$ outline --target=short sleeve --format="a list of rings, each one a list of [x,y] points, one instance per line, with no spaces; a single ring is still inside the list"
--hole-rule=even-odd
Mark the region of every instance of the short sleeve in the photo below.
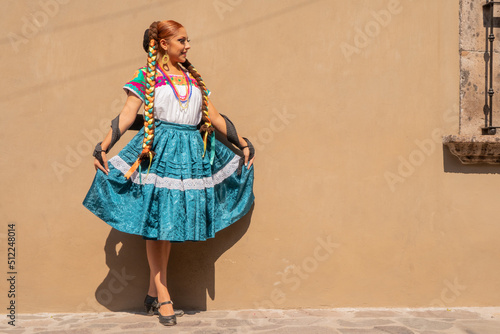
[[[144,70],[146,69],[144,68],[139,68],[135,73],[131,81],[127,82],[124,86],[123,88],[127,93],[130,92],[134,93],[137,96],[144,102],[145,100],[145,91],[146,87],[145,83],[146,83]]]

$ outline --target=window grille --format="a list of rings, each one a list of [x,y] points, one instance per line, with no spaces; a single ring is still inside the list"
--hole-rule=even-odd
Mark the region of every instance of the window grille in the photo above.
[[[495,41],[494,28],[496,27],[500,27],[500,17],[495,17],[494,14],[496,5],[500,5],[500,1],[492,1],[488,0],[483,6],[483,19],[486,29],[486,49],[485,56],[486,66],[485,75],[487,83],[489,87],[486,93],[486,103],[484,107],[485,124],[482,130],[482,135],[495,135],[497,130],[500,126],[493,126],[493,97],[495,93],[493,86],[493,78],[494,80],[493,69],[494,41]]]

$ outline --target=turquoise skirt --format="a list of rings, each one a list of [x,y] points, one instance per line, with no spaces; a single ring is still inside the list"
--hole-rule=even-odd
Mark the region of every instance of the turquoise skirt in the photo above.
[[[140,168],[127,180],[124,176],[142,151],[143,129],[115,156],[108,160],[109,171],[108,176],[99,169],[83,202],[84,206],[105,222],[119,231],[142,236],[146,239],[176,241],[200,241],[215,237],[215,233],[240,219],[249,211],[254,200],[253,188],[254,172],[253,166],[248,170],[244,165],[239,176],[238,167],[241,157],[216,139],[214,162],[210,164],[210,144],[203,158],[203,141],[196,126],[176,124],[158,121],[156,125],[153,150],[156,154],[153,160],[148,174],[149,161],[143,161]]]

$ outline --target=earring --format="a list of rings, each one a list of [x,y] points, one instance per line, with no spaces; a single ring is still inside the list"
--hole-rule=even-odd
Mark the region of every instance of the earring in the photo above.
[[[163,66],[166,66],[168,71],[168,66],[169,57],[167,53],[164,53],[166,54],[162,57],[162,60]]]

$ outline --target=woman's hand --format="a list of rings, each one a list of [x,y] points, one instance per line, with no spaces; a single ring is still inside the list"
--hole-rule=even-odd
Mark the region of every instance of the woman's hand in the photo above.
[[[250,161],[249,162],[250,150],[247,145],[247,147],[243,148],[243,152],[245,159],[245,167],[246,165],[249,170],[252,165],[255,158],[255,153],[254,155]]]
[[[131,93],[129,93],[125,104],[119,116],[119,130],[122,136],[134,122],[143,101],[138,97]],[[105,152],[110,149],[109,145],[110,145],[113,133],[113,129],[110,129],[104,140],[97,145],[101,145],[100,146],[102,160],[103,164],[96,157],[94,161],[94,166],[96,170],[99,169],[107,175],[109,171],[107,159]],[[93,153],[94,157],[100,153]],[[96,150],[99,148],[96,146]]]
[[[212,103],[209,98],[208,103],[208,111],[211,122],[214,128],[220,133],[227,137],[227,130],[226,121],[217,111]],[[238,135],[239,145],[234,144],[239,148],[243,147],[242,151],[245,158],[244,163],[248,170],[254,162],[255,154],[250,160],[250,149],[248,148],[248,144],[244,138]]]
[[[104,166],[103,166],[96,157],[94,160],[94,166],[96,170],[99,169],[105,173],[107,176],[109,171],[107,159],[105,151],[102,151],[101,153],[103,164],[104,162]]]

